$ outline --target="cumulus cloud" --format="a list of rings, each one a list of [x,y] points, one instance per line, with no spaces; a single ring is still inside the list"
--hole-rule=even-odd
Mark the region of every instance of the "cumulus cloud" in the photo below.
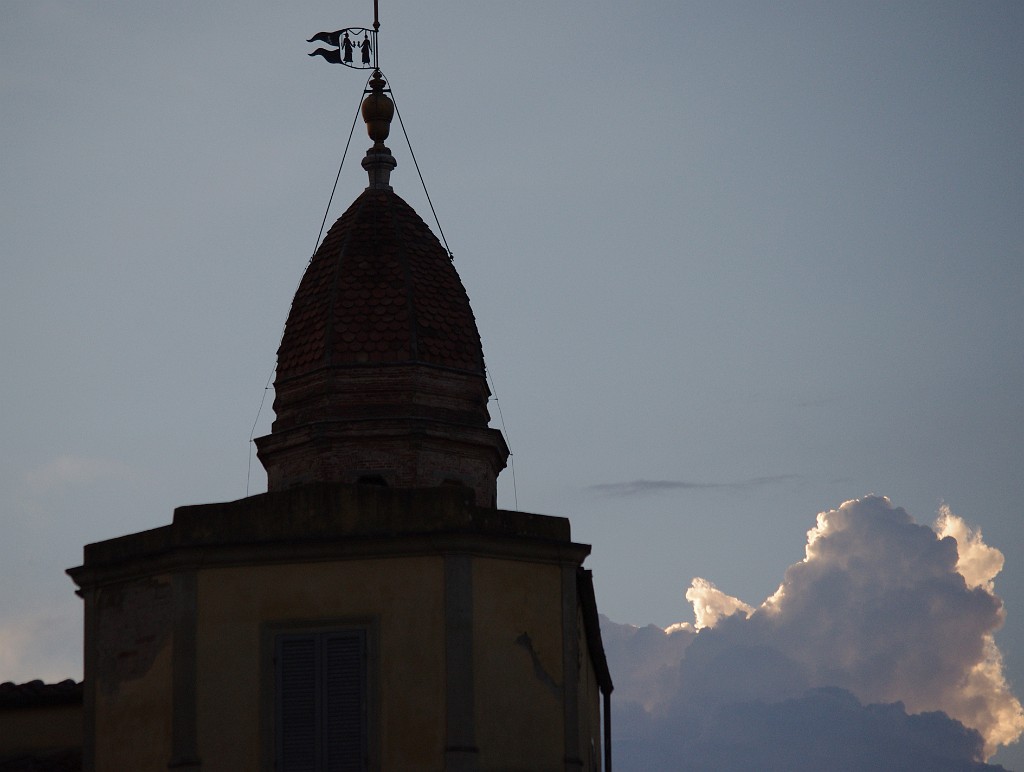
[[[684,652],[697,634],[692,624],[682,623],[665,630],[654,625],[643,627],[614,623],[602,615],[601,622],[603,643],[614,681],[616,700],[638,705],[649,712],[671,700],[679,690],[679,666]]]
[[[713,627],[717,622],[738,612],[742,612],[746,618],[754,611],[752,607],[740,600],[724,593],[707,580],[698,577],[693,580],[691,586],[685,593],[685,599],[692,604],[695,617],[694,629],[698,630],[708,627]]]
[[[868,497],[820,514],[808,535],[804,559],[788,568],[777,591],[756,609],[697,578],[686,593],[696,617],[673,669],[663,658],[657,662],[664,682],[675,686],[658,692],[661,697],[630,705],[622,694],[617,742],[659,749],[647,768],[675,768],[685,759],[694,768],[864,769],[868,768],[985,769],[981,761],[1024,733],[1024,710],[1007,685],[993,634],[1003,622],[1004,608],[992,589],[1004,557],[982,541],[982,535],[944,507],[934,528],[916,524],[905,511],[881,497]],[[858,728],[857,753],[877,753],[870,763],[847,764],[853,741],[842,734]],[[642,667],[613,670],[617,689]],[[752,765],[742,749],[763,749],[760,762]],[[795,748],[806,762],[797,764],[789,755]],[[609,662],[626,654],[612,646]]]
[[[957,543],[958,556],[956,568],[971,588],[981,587],[992,593],[994,587],[994,578],[1002,569],[1004,561],[1003,554],[998,550],[983,543],[980,529],[971,529],[963,519],[953,514],[946,504],[940,507],[935,529],[940,539],[950,535]]]
[[[734,701],[666,716],[647,713],[630,704],[614,713],[614,721],[627,726],[626,734],[615,739],[615,769],[624,772],[685,769],[726,771],[831,772],[864,772],[868,770],[912,770],[916,772],[994,772],[1004,768],[977,761],[983,742],[978,734],[940,712],[909,715],[900,704],[863,706],[849,691],[833,687],[810,689],[799,697],[776,701]]]

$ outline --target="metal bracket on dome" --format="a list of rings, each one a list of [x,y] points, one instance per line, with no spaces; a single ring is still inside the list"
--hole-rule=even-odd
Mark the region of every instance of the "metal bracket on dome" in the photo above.
[[[354,69],[378,69],[378,31],[380,26],[378,14],[378,0],[374,0],[374,22],[372,28],[358,27],[345,28],[332,32],[320,32],[306,41],[310,43],[319,41],[333,47],[330,49],[318,48],[308,56],[321,56],[328,62],[341,64]],[[356,50],[358,50],[358,63],[356,59]]]

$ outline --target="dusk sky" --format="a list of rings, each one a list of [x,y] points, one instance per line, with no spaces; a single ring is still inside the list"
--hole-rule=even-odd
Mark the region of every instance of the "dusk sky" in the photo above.
[[[736,644],[789,655],[797,639],[820,647],[790,654],[806,692],[784,694],[765,684],[710,703],[732,712],[759,700],[830,701],[838,712],[903,702],[907,736],[949,729],[945,718],[924,728],[913,715],[940,710],[963,722],[958,671],[993,635],[1007,681],[977,687],[1004,710],[1002,738],[1012,737],[1024,683],[1024,6],[1015,2],[424,2],[381,0],[380,59],[479,326],[513,464],[499,479],[499,507],[571,517],[574,539],[591,544],[598,603],[621,654],[636,631],[688,622],[629,655],[678,668],[682,691],[651,698],[651,714],[623,709],[623,724],[656,734],[690,714],[695,666]],[[63,569],[80,564],[83,544],[169,523],[175,506],[237,499],[267,486],[248,439],[270,432],[272,390],[257,418],[293,293],[313,250],[367,75],[306,56],[313,33],[372,23],[372,2],[0,2],[0,387],[0,681],[81,677],[81,606]],[[895,615],[823,595],[815,577],[839,565],[864,597],[885,598],[897,586],[909,612]],[[391,184],[438,232],[398,121],[388,142],[398,162]],[[367,184],[359,161],[369,142],[359,124],[327,220],[332,223]],[[857,628],[859,667],[828,670],[819,655],[836,645],[840,620]],[[914,680],[906,673],[929,664],[889,658],[889,639],[944,663]],[[641,666],[614,676],[619,702],[641,694],[645,676]],[[1001,750],[989,762],[1024,771],[1020,743]],[[946,610],[910,627],[911,610],[942,601]],[[928,530],[942,514],[960,555]]]

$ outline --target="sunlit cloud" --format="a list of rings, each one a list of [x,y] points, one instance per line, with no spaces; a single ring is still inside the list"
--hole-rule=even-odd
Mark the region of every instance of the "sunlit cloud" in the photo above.
[[[956,540],[958,557],[956,568],[971,588],[983,588],[989,592],[993,591],[995,576],[1003,569],[1004,557],[999,550],[983,543],[981,529],[971,529],[964,520],[952,513],[949,506],[942,504],[934,528],[940,539],[950,536]]]
[[[706,579],[694,578],[685,596],[693,606],[694,623],[672,627],[688,635],[685,647],[668,650],[649,632],[647,647],[624,648],[621,628],[608,621],[609,658],[622,704],[635,689],[628,681],[658,673],[662,684],[656,700],[635,701],[643,710],[627,709],[619,730],[627,744],[641,736],[662,755],[650,763],[676,765],[683,757],[714,765],[715,753],[723,752],[738,765],[714,768],[742,768],[738,749],[760,737],[764,728],[734,723],[744,717],[786,725],[784,714],[802,715],[818,710],[816,722],[831,711],[871,735],[881,749],[900,741],[910,768],[984,768],[981,761],[1024,734],[1024,710],[1004,678],[1002,658],[993,637],[1005,617],[1001,600],[994,593],[994,580],[1003,565],[1003,554],[983,542],[981,534],[943,506],[934,528],[915,523],[907,513],[881,497],[871,496],[819,514],[807,537],[804,559],[788,568],[778,590],[757,608],[722,592]],[[824,756],[805,766],[792,766],[785,759],[790,747],[802,747],[813,756],[815,746],[806,736],[763,745],[765,756],[760,762],[791,769],[836,768]],[[930,766],[928,747],[944,748],[946,766]],[[892,760],[881,757],[858,768],[891,768]],[[728,714],[733,723],[728,731],[708,717]],[[650,656],[646,669],[628,661],[631,656]]]
[[[693,607],[695,618],[694,628],[698,630],[708,627],[712,627],[721,620],[741,611],[747,618],[754,611],[752,607],[737,598],[728,595],[720,590],[707,580],[698,577],[693,579],[691,586],[685,593],[686,600],[690,602]]]

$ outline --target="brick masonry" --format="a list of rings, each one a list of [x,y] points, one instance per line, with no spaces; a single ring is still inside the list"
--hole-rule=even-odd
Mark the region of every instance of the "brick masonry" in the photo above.
[[[467,294],[446,251],[411,207],[390,190],[366,190],[337,221],[311,261],[296,293],[278,354],[274,423],[270,435],[257,439],[259,456],[267,471],[269,489],[276,490],[313,482],[371,482],[402,488],[462,485],[473,489],[478,506],[495,506],[496,478],[505,465],[509,451],[499,431],[489,428],[488,396],[480,339]]]

